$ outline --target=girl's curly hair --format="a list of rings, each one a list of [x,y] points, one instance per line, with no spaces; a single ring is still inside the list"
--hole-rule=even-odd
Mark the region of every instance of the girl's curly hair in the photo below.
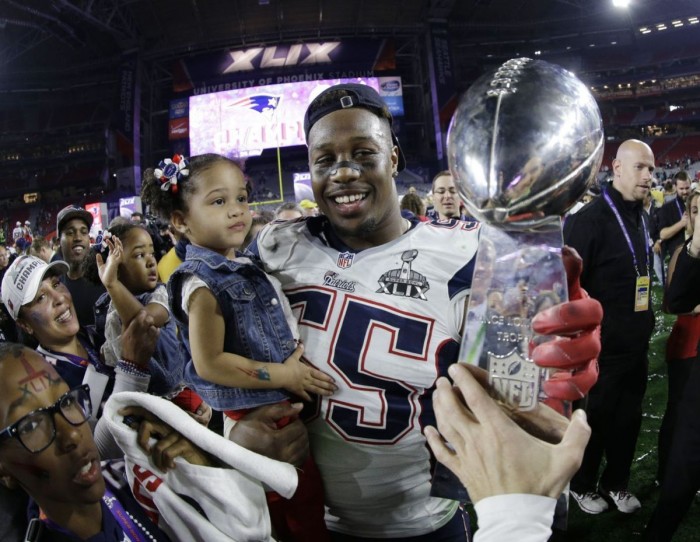
[[[187,199],[195,192],[197,176],[219,162],[229,162],[243,171],[243,164],[234,160],[218,154],[209,153],[195,156],[189,158],[189,174],[178,180],[176,192],[171,189],[162,190],[160,180],[155,177],[155,168],[149,168],[144,172],[141,191],[142,201],[150,207],[151,212],[169,220],[174,211],[188,212]]]

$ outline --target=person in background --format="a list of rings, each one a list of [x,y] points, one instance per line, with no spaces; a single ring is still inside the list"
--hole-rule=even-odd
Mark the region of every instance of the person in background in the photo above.
[[[274,213],[274,220],[291,220],[307,216],[306,212],[302,206],[295,202],[285,202],[276,209]]]
[[[249,246],[263,227],[275,219],[275,213],[267,210],[256,212],[252,218],[251,226],[245,241],[244,242],[245,247]]]
[[[170,317],[169,302],[165,285],[159,282],[152,240],[145,228],[133,221],[122,225],[111,226],[105,233],[102,249],[95,256],[96,271],[100,277],[89,277],[93,280],[100,280],[107,290],[96,303],[96,324],[106,339],[100,351],[106,364],[114,368],[123,357],[120,348],[122,330],[144,309],[153,320],[153,325],[160,330],[157,346],[148,370],[150,377],[149,392],[172,399],[184,388],[184,361],[180,352],[175,321]]]
[[[319,212],[318,205],[315,201],[312,201],[308,199],[304,199],[300,201],[299,205],[303,210],[305,216],[317,216]]]
[[[15,227],[12,232],[13,244],[16,243],[17,239],[23,237],[24,232],[21,221],[17,221]]]
[[[0,342],[5,341],[17,341],[18,335],[14,321],[4,303],[0,303]],[[4,245],[0,245],[0,282],[1,282],[10,264],[10,254],[8,250]]]
[[[173,246],[158,262],[157,268],[160,281],[167,285],[170,276],[184,260],[186,255],[186,247],[189,242],[186,237],[174,228],[172,224],[168,226],[174,241]]]
[[[692,345],[693,335],[689,334],[683,346],[688,355],[695,355],[695,361],[688,368],[687,376],[676,409],[677,415],[668,447],[668,454],[661,483],[658,502],[644,534],[644,540],[651,542],[670,542],[679,525],[690,509],[697,493],[700,489],[700,398],[700,362],[697,358],[699,344]],[[670,313],[690,316],[700,304],[700,216],[697,212],[698,199],[694,197],[687,208],[693,217],[693,234],[675,255],[664,298],[665,308]]]
[[[409,192],[402,197],[400,204],[402,211],[408,211],[420,221],[428,221],[428,219],[425,215],[425,207],[420,197],[414,191],[413,193]]]
[[[659,207],[657,207],[656,201],[650,193],[645,196],[643,203],[643,208],[649,216],[649,234],[653,257],[653,264],[654,274],[657,280],[665,287],[665,280],[664,263],[661,256],[662,252],[662,243],[659,235],[658,218]]]
[[[89,232],[93,222],[93,217],[91,213],[80,207],[70,205],[60,210],[57,216],[57,231],[60,239],[61,257],[69,266],[69,271],[60,278],[70,293],[72,298],[80,325],[90,331],[94,326],[95,319],[93,308],[98,299],[105,291],[103,286],[87,280],[83,277],[84,273],[83,263],[87,257],[90,249],[90,243]]]
[[[24,239],[30,243],[30,245],[33,240],[33,233],[31,227],[31,223],[29,220],[25,220],[23,227],[23,235]]]
[[[52,254],[48,241],[42,237],[38,237],[33,240],[30,249],[30,255],[34,256],[43,260],[47,263],[50,263]]]
[[[642,417],[642,404],[647,382],[649,340],[654,327],[654,315],[650,297],[652,258],[650,244],[648,215],[643,211],[642,202],[650,189],[654,163],[654,154],[647,144],[637,140],[628,140],[621,144],[613,161],[613,182],[599,198],[575,214],[568,216],[564,226],[564,242],[578,251],[584,261],[580,285],[603,306],[603,320],[601,328],[602,349],[599,358],[600,375],[597,384],[590,390],[585,407],[592,433],[581,467],[571,482],[571,492],[582,511],[591,514],[598,514],[608,509],[608,499],[623,513],[634,513],[642,507],[640,501],[630,490],[630,473]],[[606,464],[600,477],[598,473],[604,455]]]
[[[1,280],[10,263],[10,255],[8,250],[6,246],[0,244],[0,280]]]
[[[136,224],[143,224],[144,222],[144,215],[140,212],[133,212],[130,217],[131,222],[135,223]]]
[[[462,203],[460,198],[459,198],[453,176],[449,170],[438,172],[433,179],[432,187],[433,209],[433,215],[428,217],[434,220],[448,220],[453,218],[463,220],[468,218],[461,210]]]
[[[675,196],[666,201],[662,207],[658,210],[658,221],[659,235],[662,245],[662,252],[664,261],[672,256],[678,247],[684,244],[686,228],[688,223],[688,214],[685,205],[685,200],[690,191],[690,179],[686,171],[680,171],[674,175],[673,181],[675,190],[674,191]]]
[[[668,377],[668,384],[667,405],[659,432],[658,461],[657,481],[663,484],[677,418],[679,414],[679,406],[684,396],[685,388],[689,381],[693,366],[700,362],[698,355],[698,346],[700,342],[700,304],[690,312],[678,315],[667,341],[666,350],[666,357]],[[688,238],[693,238],[695,220],[698,214],[698,201],[700,197],[700,193],[693,192],[687,200],[688,220],[686,231]],[[685,244],[677,248],[669,264],[668,281],[672,281],[679,254],[684,248]]]

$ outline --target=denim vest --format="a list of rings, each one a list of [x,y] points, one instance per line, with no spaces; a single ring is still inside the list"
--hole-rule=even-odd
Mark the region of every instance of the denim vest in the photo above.
[[[151,377],[148,389],[149,393],[161,396],[169,396],[179,391],[185,383],[184,373],[186,356],[181,348],[179,339],[177,335],[177,326],[175,321],[173,317],[161,329],[154,353],[148,363],[148,367]],[[108,308],[111,300],[108,293],[104,293],[97,301],[94,308],[96,330],[104,336]],[[150,302],[150,292],[145,292],[134,297],[144,306]]]
[[[187,317],[182,310],[182,283],[189,274],[193,274],[206,283],[217,301],[225,323],[224,351],[246,357],[255,361],[282,363],[294,352],[296,344],[276,292],[262,269],[257,265],[231,261],[213,251],[189,244],[186,259],[173,274],[167,284],[172,313],[178,321],[181,336],[188,353],[185,374],[186,382],[215,410],[235,410],[275,403],[288,399],[289,395],[282,389],[248,389],[223,386],[204,380],[197,374],[192,360]]]

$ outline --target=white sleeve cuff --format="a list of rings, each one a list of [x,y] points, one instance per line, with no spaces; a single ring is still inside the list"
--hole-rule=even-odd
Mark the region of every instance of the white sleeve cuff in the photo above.
[[[476,503],[474,507],[477,514],[479,527],[473,542],[546,542],[552,534],[551,527],[557,499],[542,496],[525,494],[508,494],[494,496],[483,499]]]

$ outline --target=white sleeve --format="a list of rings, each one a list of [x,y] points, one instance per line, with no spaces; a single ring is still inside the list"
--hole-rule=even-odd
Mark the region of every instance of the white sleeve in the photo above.
[[[476,503],[474,507],[478,518],[478,527],[473,542],[546,542],[550,537],[552,533],[551,527],[557,499],[537,495],[519,494],[508,494],[485,498]]]
[[[184,313],[189,316],[189,300],[194,291],[200,288],[205,288],[209,289],[205,282],[200,279],[193,274],[188,276],[183,280],[182,289],[182,305],[181,307]]]
[[[171,314],[169,304],[169,299],[166,286],[163,284],[158,284],[149,297],[146,304],[149,304],[153,303],[161,305],[168,313],[168,321],[170,320]]]
[[[116,366],[118,360],[121,356],[121,351],[120,340],[122,324],[119,316],[111,301],[107,313],[104,332],[105,342],[101,348],[102,356],[106,364],[112,367]]]

